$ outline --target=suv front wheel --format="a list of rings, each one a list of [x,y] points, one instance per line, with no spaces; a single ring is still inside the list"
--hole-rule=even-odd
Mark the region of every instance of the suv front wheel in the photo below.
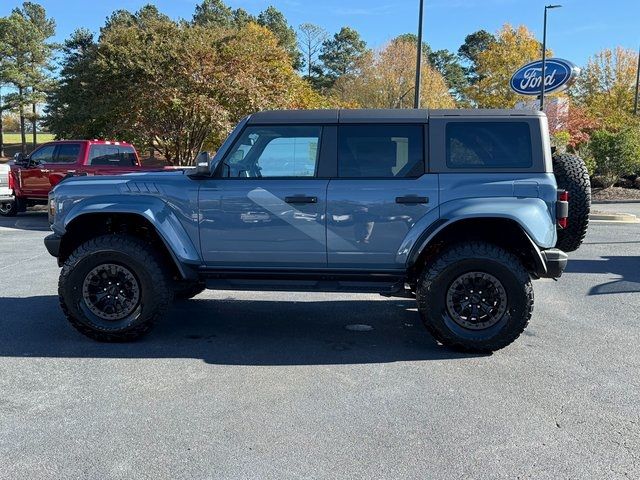
[[[64,263],[59,280],[59,297],[61,306],[71,325],[85,335],[98,341],[117,342],[133,340],[148,332],[156,321],[164,315],[171,303],[173,293],[169,279],[163,263],[149,244],[140,239],[124,235],[105,235],[90,240],[78,247]]]
[[[435,338],[444,345],[467,351],[490,352],[503,348],[513,342],[527,326],[533,310],[533,291],[529,275],[517,257],[500,247],[484,242],[460,243],[441,253],[428,264],[418,280],[417,297],[420,315],[426,327]]]

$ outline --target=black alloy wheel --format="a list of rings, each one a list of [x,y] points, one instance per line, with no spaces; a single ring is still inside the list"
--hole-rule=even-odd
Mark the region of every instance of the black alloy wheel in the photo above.
[[[127,268],[121,265],[110,263],[105,263],[95,267],[85,277],[82,288],[84,302],[89,311],[103,320],[114,321],[120,320],[132,314],[140,304],[140,284],[134,274]]]
[[[495,276],[482,272],[467,272],[455,279],[449,287],[446,298],[447,308],[452,319],[460,326],[473,330],[481,330],[493,326],[501,319],[505,312],[508,304],[506,292],[503,285]]]

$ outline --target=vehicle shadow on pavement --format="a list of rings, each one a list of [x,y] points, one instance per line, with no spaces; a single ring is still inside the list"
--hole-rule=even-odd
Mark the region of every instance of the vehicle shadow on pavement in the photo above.
[[[592,295],[612,294],[621,293],[635,293],[640,292],[640,256],[604,256],[597,259],[572,259],[567,263],[566,273],[583,273],[606,274],[619,275],[621,278],[593,286],[587,294]]]
[[[318,301],[310,302],[225,299],[197,300],[176,302],[168,317],[159,324],[151,334],[136,342],[125,344],[103,344],[83,337],[69,325],[60,310],[56,296],[37,296],[20,298],[0,297],[0,356],[12,357],[149,358],[196,358],[212,364],[236,365],[307,365],[373,363],[404,361],[456,359],[479,356],[455,351],[441,346],[426,332],[415,309],[415,302],[407,299],[393,299],[377,301]],[[362,324],[374,327],[368,331],[350,331],[346,325]]]
[[[14,217],[0,217],[0,227],[19,230],[46,231],[50,231],[47,212],[45,211],[31,211],[27,212],[21,213]]]

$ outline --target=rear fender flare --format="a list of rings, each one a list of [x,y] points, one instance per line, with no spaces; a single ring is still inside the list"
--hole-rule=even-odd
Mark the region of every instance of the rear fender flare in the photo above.
[[[537,252],[541,249],[554,247],[557,239],[555,220],[548,206],[541,198],[496,197],[494,198],[471,198],[454,200],[440,205],[440,218],[427,227],[412,245],[406,259],[406,264],[409,269],[415,264],[424,250],[436,236],[440,232],[455,223],[468,219],[504,219],[513,221],[521,228]]]

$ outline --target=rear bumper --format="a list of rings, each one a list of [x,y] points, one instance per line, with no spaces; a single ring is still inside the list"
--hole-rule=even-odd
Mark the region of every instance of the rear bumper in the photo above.
[[[562,274],[566,267],[568,259],[568,255],[564,252],[555,248],[546,250],[542,250],[540,254],[542,261],[541,267],[537,273],[540,278],[559,278]]]
[[[58,257],[59,255],[60,248],[62,237],[54,233],[45,237],[44,242],[45,246],[50,254],[55,257]]]

